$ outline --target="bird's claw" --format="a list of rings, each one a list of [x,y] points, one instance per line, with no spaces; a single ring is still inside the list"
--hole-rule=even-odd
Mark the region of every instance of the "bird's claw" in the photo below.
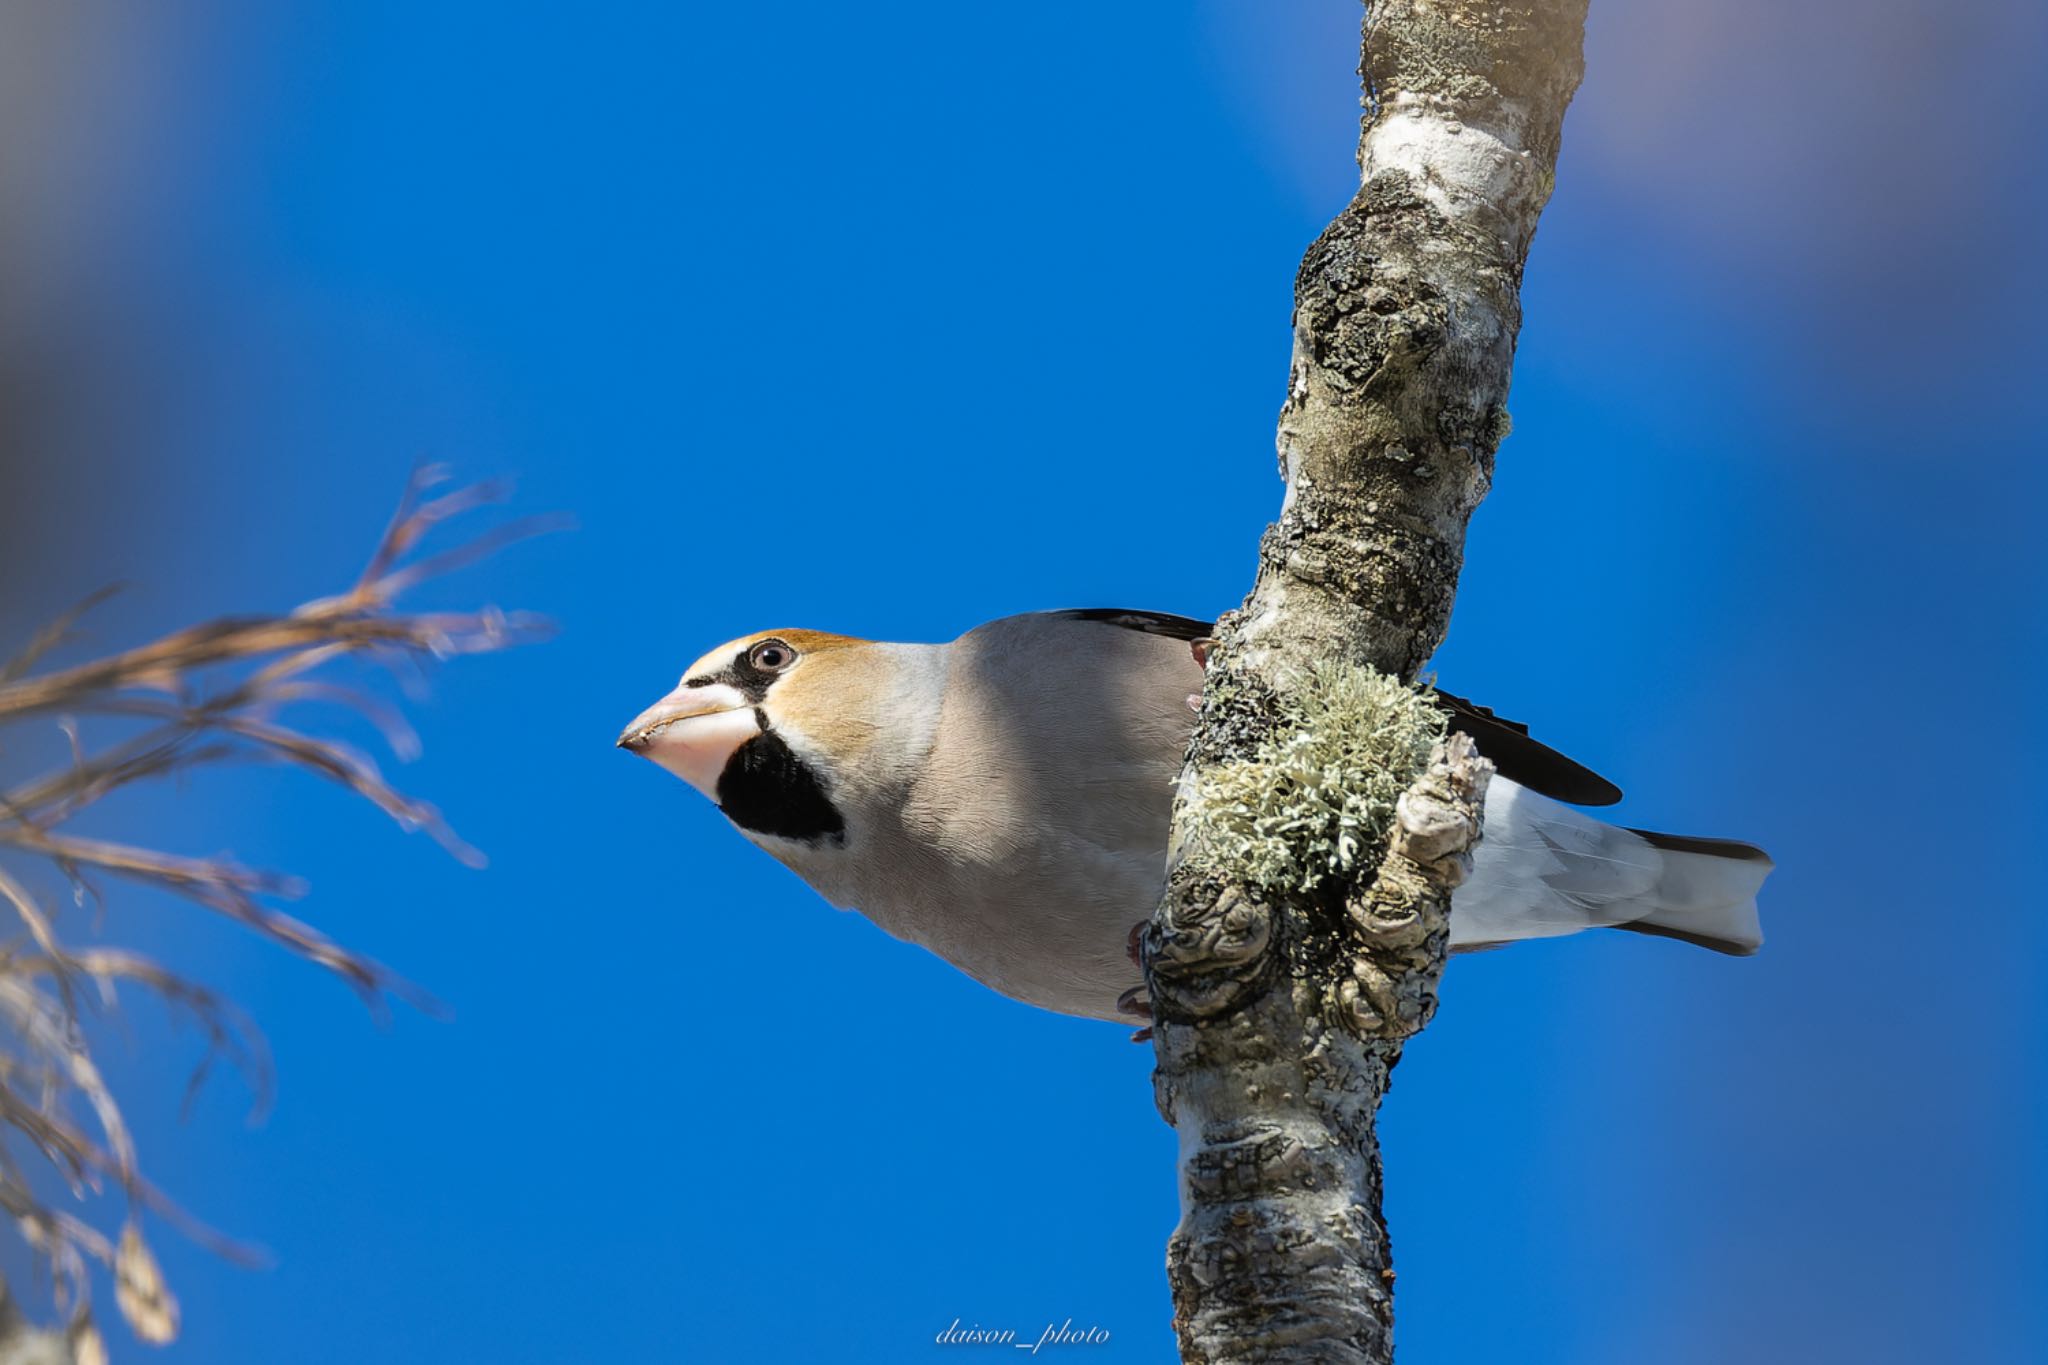
[[[1210,655],[1216,640],[1211,637],[1202,637],[1189,642],[1191,654],[1197,665],[1206,671]],[[1200,712],[1202,699],[1201,693],[1187,695],[1186,700],[1187,706],[1191,711]]]
[[[1116,1003],[1116,1008],[1119,1013],[1147,1020],[1151,1019],[1151,1003],[1144,986],[1131,987],[1120,995]],[[1153,1030],[1148,1021],[1147,1026],[1134,1032],[1131,1038],[1132,1043],[1144,1043],[1152,1038]]]

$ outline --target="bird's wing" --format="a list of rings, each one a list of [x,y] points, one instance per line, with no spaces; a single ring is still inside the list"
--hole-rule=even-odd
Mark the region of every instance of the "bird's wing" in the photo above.
[[[1452,728],[1470,736],[1484,756],[1493,762],[1503,776],[1543,795],[1572,804],[1590,806],[1612,805],[1620,801],[1623,793],[1614,783],[1530,736],[1527,725],[1498,716],[1492,710],[1455,695],[1431,689],[1448,716]],[[1168,613],[1110,608],[1092,608],[1043,613],[1060,619],[1096,622],[1177,640],[1192,641],[1213,635],[1214,623]]]
[[[1531,737],[1525,724],[1499,717],[1491,709],[1437,689],[1431,690],[1450,717],[1451,728],[1471,736],[1483,756],[1491,760],[1502,775],[1536,792],[1567,803],[1586,806],[1606,806],[1618,803],[1624,794],[1613,782]]]
[[[948,685],[931,767],[934,790],[948,793],[933,804],[965,836],[975,822],[995,821],[988,842],[1021,841],[1011,822],[1029,827],[1035,839],[1048,829],[1151,859],[1164,851],[1172,785],[1193,719],[1184,699],[1201,686],[1202,672],[1186,648],[1151,632],[1126,633],[1068,614],[1034,613],[991,621],[949,645]]]
[[[1102,623],[1173,639],[1190,641],[1211,637],[1215,628],[1214,623],[1169,613],[1113,608],[1087,608],[1047,612],[1042,615],[1059,619]]]

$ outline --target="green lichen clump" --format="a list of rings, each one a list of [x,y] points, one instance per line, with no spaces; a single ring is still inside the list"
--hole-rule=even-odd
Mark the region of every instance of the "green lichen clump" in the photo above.
[[[1447,719],[1424,687],[1355,665],[1320,663],[1282,700],[1279,724],[1248,758],[1228,762],[1203,775],[1182,813],[1190,858],[1242,883],[1278,894],[1313,891],[1328,878],[1353,874],[1368,859],[1376,863],[1391,830],[1397,799],[1425,768],[1433,746],[1446,732]]]

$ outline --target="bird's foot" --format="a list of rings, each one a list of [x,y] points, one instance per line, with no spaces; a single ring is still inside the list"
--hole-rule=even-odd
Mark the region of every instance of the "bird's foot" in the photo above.
[[[1206,671],[1211,650],[1217,641],[1211,637],[1202,637],[1189,642],[1192,656],[1195,662]],[[1188,694],[1186,701],[1190,710],[1199,712],[1201,705],[1201,694]]]
[[[1127,990],[1119,999],[1117,1006],[1119,1012],[1150,1019],[1150,999],[1145,994],[1144,986]],[[1149,921],[1141,921],[1133,925],[1127,937],[1127,954],[1133,965],[1143,970],[1142,937]],[[1149,1025],[1133,1032],[1130,1042],[1143,1043],[1151,1040],[1154,1031]]]
[[[1147,1026],[1135,1031],[1130,1038],[1133,1043],[1147,1042],[1152,1038],[1153,1030],[1149,1023],[1152,1013],[1150,1000],[1143,985],[1131,988],[1120,994],[1115,1006],[1119,1013],[1149,1021]]]

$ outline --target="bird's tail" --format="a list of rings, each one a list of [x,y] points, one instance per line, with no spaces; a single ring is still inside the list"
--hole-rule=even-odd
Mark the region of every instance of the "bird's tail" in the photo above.
[[[1675,938],[1728,954],[1749,956],[1761,946],[1762,936],[1756,901],[1760,886],[1775,864],[1760,847],[1737,841],[1691,837],[1632,830],[1660,853],[1657,887],[1643,898],[1658,907],[1649,915],[1615,926],[1632,931]]]

